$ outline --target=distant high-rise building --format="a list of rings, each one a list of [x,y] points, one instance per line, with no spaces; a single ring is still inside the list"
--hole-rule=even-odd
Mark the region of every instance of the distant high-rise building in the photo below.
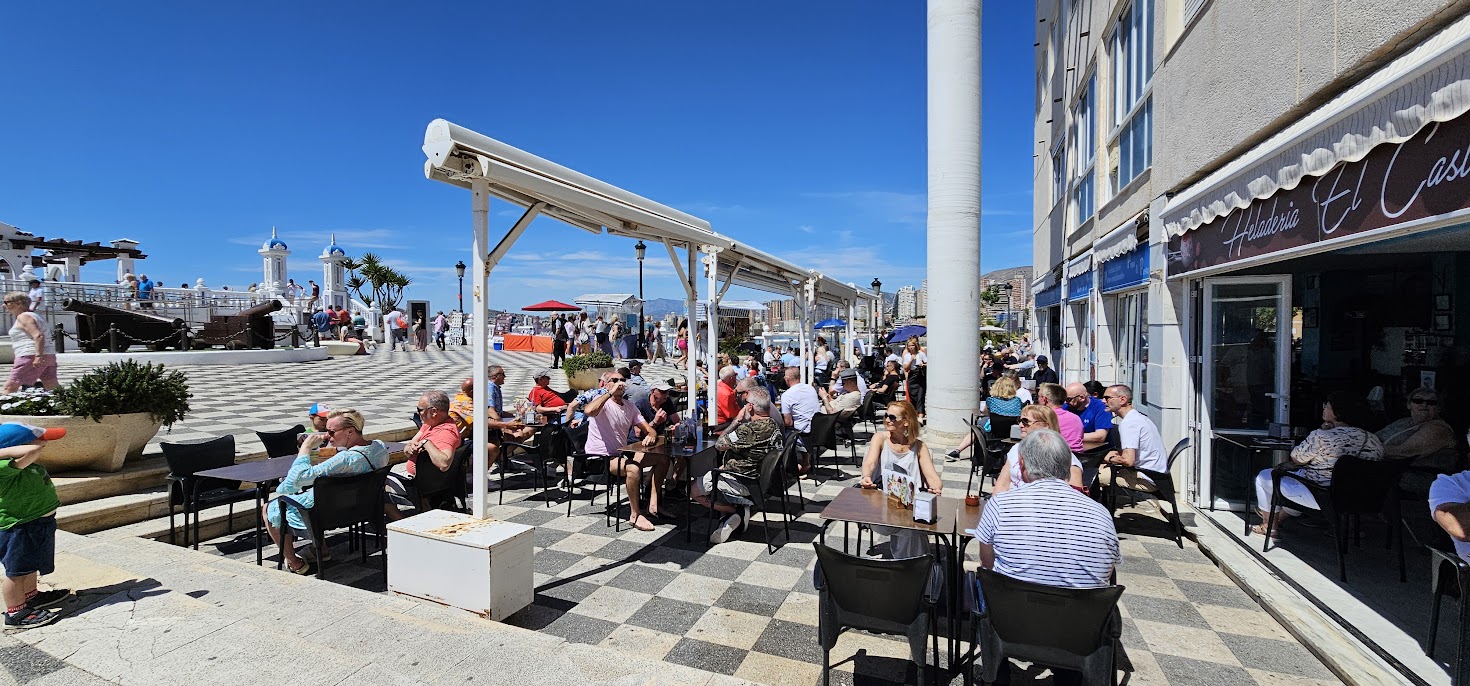
[[[927,317],[928,279],[924,279],[920,288],[916,295],[916,317]]]
[[[896,319],[899,321],[904,321],[912,319],[917,316],[917,291],[912,285],[900,287],[897,292],[896,311]]]

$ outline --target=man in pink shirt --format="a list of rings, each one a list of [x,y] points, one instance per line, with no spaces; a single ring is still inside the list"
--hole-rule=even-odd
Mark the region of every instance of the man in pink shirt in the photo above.
[[[619,456],[632,427],[637,426],[643,438],[643,445],[652,447],[657,441],[657,434],[642,416],[635,404],[626,397],[627,382],[614,375],[612,381],[603,387],[608,391],[591,400],[584,409],[589,427],[584,451],[590,455]],[[621,474],[625,477],[630,509],[629,524],[645,532],[654,530],[652,523],[641,512],[639,499],[642,470],[646,466],[653,468],[653,481],[649,496],[648,515],[660,517],[659,497],[669,464],[668,456],[639,452],[630,457],[623,456],[610,460],[610,473],[615,476]]]
[[[1079,416],[1071,412],[1068,408],[1065,388],[1058,384],[1050,383],[1040,384],[1037,390],[1037,398],[1040,403],[1053,409],[1057,416],[1060,433],[1074,453],[1081,453],[1083,449],[1083,422]]]

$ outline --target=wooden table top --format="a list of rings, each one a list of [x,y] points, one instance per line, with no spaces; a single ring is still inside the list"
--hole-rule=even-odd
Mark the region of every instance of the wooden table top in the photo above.
[[[640,441],[627,444],[621,448],[619,452],[639,452],[649,454],[667,456],[686,456],[710,446],[714,442],[706,440],[701,443],[687,442],[681,445],[676,445],[666,436],[661,435],[654,446],[646,446]]]
[[[916,521],[912,518],[912,510],[899,507],[880,489],[844,488],[823,510],[820,515],[821,519],[907,529],[930,533],[947,535],[956,531],[956,524],[962,511],[974,510],[978,513],[981,507],[967,508],[961,499],[940,496],[936,500],[938,519],[932,524]]]

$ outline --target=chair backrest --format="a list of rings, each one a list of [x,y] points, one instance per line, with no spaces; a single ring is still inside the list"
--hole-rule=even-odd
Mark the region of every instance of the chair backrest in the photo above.
[[[867,420],[873,417],[873,409],[877,393],[870,389],[865,395],[859,411],[856,416],[860,419]]]
[[[803,438],[808,449],[820,447],[836,451],[837,446],[836,427],[839,420],[839,415],[820,412],[812,416],[809,431]]]
[[[1166,471],[1171,472],[1176,460],[1190,445],[1190,438],[1186,437],[1178,442],[1171,451],[1168,457]]]
[[[565,402],[570,403],[580,394],[576,389],[569,389],[566,391],[555,394]]]
[[[1078,656],[1090,655],[1108,639],[1107,630],[1125,587],[1117,585],[1099,588],[1079,589],[1052,587],[1014,579],[982,567],[976,573],[990,623],[999,638],[1009,644],[1048,647]]]
[[[188,477],[200,471],[235,465],[235,439],[233,435],[226,435],[221,437],[198,442],[180,443],[161,442],[160,447],[173,477]]]
[[[818,542],[813,542],[824,583],[824,590],[840,610],[900,625],[911,624],[924,610],[923,596],[929,582],[934,559],[932,555],[892,560],[864,558],[847,554]]]
[[[259,431],[255,432],[263,445],[267,456],[272,457],[295,455],[299,447],[297,437],[305,433],[305,426],[298,424],[284,431],[268,432]]]
[[[1407,467],[1406,460],[1365,460],[1354,455],[1346,455],[1339,458],[1333,468],[1330,490],[1334,507],[1340,512],[1368,513],[1381,511],[1390,490],[1397,488],[1400,478]]]
[[[472,458],[473,442],[463,442],[454,452],[448,469],[442,471],[434,464],[426,451],[422,451],[415,456],[415,487],[421,496],[463,490],[465,468],[468,462]]]
[[[315,502],[310,512],[311,523],[321,531],[326,531],[341,528],[383,516],[383,492],[389,468],[385,467],[359,475],[318,478],[313,486]]]
[[[589,431],[589,425],[586,421],[574,428],[563,426],[562,434],[567,454],[576,456],[585,455],[585,447]]]
[[[788,436],[778,451],[779,458],[773,466],[781,474],[795,474],[799,459],[799,445],[794,436]],[[788,485],[784,479],[778,479],[772,476],[768,485],[767,478],[764,474],[767,467],[764,459],[761,466],[762,478],[762,487],[766,493],[778,494]]]
[[[762,494],[779,495],[785,486],[782,476],[788,454],[795,460],[794,440],[786,446],[773,449],[760,460],[758,474],[758,486]]]
[[[1002,439],[1010,437],[1012,428],[1018,423],[1020,417],[1006,415],[1002,415],[992,412],[989,417],[991,426],[990,435],[995,438]]]

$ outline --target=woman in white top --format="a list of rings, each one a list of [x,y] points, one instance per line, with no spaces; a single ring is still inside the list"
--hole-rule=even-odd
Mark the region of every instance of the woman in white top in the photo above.
[[[1059,432],[1057,416],[1051,407],[1033,404],[1024,407],[1017,422],[1023,438],[1036,429],[1047,428]],[[1019,461],[1019,443],[1011,447],[1006,458],[1006,468],[1002,470],[994,485],[992,495],[1025,486],[1027,482],[1021,469]],[[1083,470],[1081,464],[1074,453],[1067,483],[1075,488],[1082,489]]]
[[[942,493],[943,483],[935,466],[928,446],[919,439],[919,425],[914,407],[903,400],[888,403],[884,431],[877,432],[872,439],[863,463],[860,485],[864,488],[879,488],[885,472],[895,472],[908,477],[917,487],[937,495]],[[879,526],[873,528],[876,532],[891,536],[890,553],[892,557],[899,558],[919,556],[928,553],[928,536],[920,532]]]
[[[925,420],[925,400],[927,355],[920,346],[918,336],[910,336],[907,340],[902,357],[902,368],[906,376],[906,399],[915,408],[919,423],[923,424]]]
[[[18,291],[7,294],[4,299],[4,308],[15,319],[9,332],[13,350],[14,360],[13,368],[4,388],[4,393],[11,393],[39,382],[48,390],[58,387],[56,351],[47,323],[38,315],[30,311],[30,298],[27,293]]]

